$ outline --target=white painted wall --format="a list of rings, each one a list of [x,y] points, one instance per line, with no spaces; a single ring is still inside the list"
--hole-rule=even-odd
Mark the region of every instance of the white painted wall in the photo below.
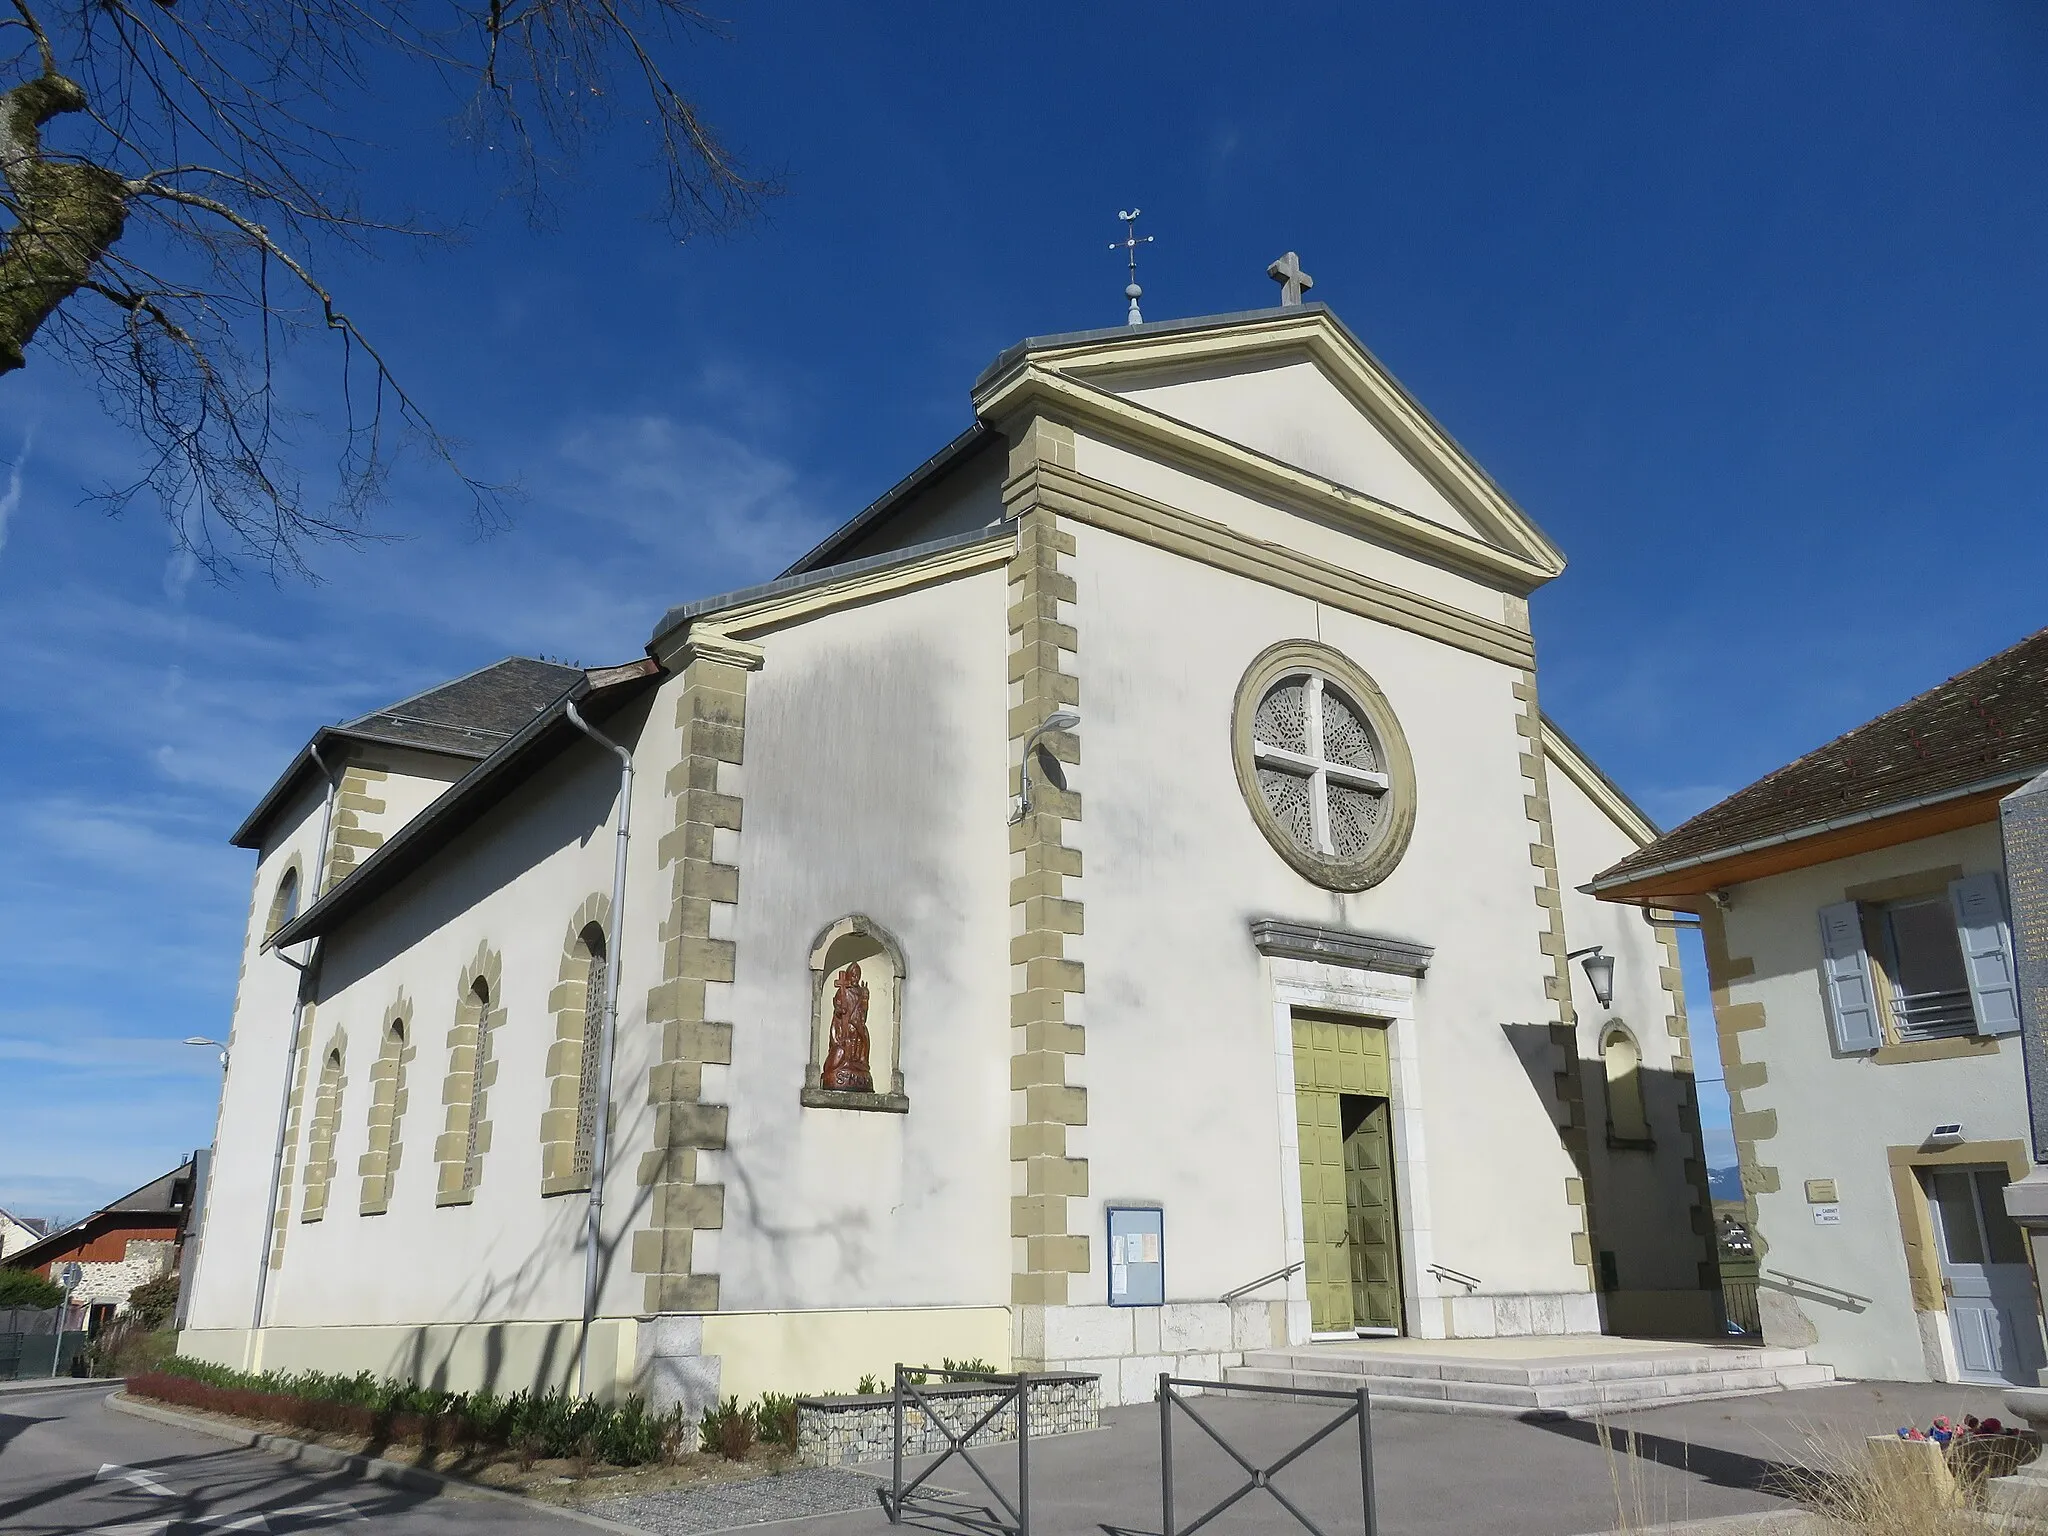
[[[540,1123],[548,1089],[546,1056],[557,1026],[547,998],[556,984],[568,921],[588,895],[611,891],[617,762],[580,741],[534,776],[377,907],[327,941],[312,1047],[318,1060],[339,1030],[346,1035],[345,1079],[327,1214],[318,1222],[301,1221],[312,1083],[309,1079],[282,1268],[273,1275],[266,1320],[279,1329],[576,1318],[581,1307],[584,1195],[540,1196]],[[663,778],[676,753],[673,724],[648,730],[646,720],[674,721],[675,685],[596,724],[636,750],[635,841],[621,969],[614,1136],[605,1239],[612,1253],[599,1312],[629,1316],[640,1311],[642,1280],[629,1272],[626,1235],[640,1217],[635,1167],[652,1134],[645,1084],[660,1044],[645,1027],[646,999],[662,964],[654,934],[667,913],[667,882],[654,851],[671,815]],[[504,1018],[491,1043],[499,1074],[487,1097],[492,1139],[473,1204],[437,1207],[434,1143],[443,1128],[442,1092],[460,975],[484,941],[501,951]],[[360,1216],[358,1160],[366,1150],[370,1071],[391,1006],[401,992],[411,998],[417,1054],[407,1070],[408,1105],[396,1135],[402,1152],[386,1213]],[[258,1211],[268,1173],[282,1024],[265,1040],[262,1113],[229,1113],[213,1210]],[[212,1225],[190,1324],[195,1330],[247,1326],[255,1234],[217,1245]],[[406,1360],[363,1360],[367,1369],[404,1369]]]
[[[1000,489],[1007,472],[1007,451],[999,441],[949,471],[892,510],[888,517],[835,557],[835,562],[847,562],[987,527],[1002,520],[1005,512]]]
[[[383,812],[361,814],[361,825],[380,834],[387,841],[477,764],[474,759],[372,743],[352,743],[347,755],[350,764],[384,768],[390,777],[376,782],[371,796],[384,802]],[[369,855],[359,852],[358,864]]]
[[[749,683],[745,764],[731,778],[744,798],[731,1075],[707,1072],[706,1097],[731,1102],[726,1152],[700,1155],[701,1177],[725,1184],[725,1226],[713,1244],[724,1310],[1006,1305],[1009,1297],[1008,1020],[1007,576],[1000,567],[871,605],[844,610],[762,638],[766,661]],[[812,943],[833,920],[857,911],[893,933],[906,957],[902,1055],[908,1115],[800,1107],[810,1040]]]
[[[1174,372],[1107,375],[1090,380],[1135,402],[1463,533],[1477,533],[1473,524],[1420,465],[1377,427],[1313,360],[1298,357],[1267,360],[1246,359],[1220,371],[1212,363]]]
[[[1076,467],[1081,474],[1126,488],[1264,543],[1295,551],[1450,605],[1499,624],[1506,618],[1502,592],[1449,570],[1368,541],[1348,529],[1240,493],[1157,458],[1077,432],[1075,445]]]
[[[1773,1112],[1776,1133],[1756,1144],[1757,1159],[1779,1170],[1780,1188],[1756,1194],[1764,1270],[1821,1281],[1870,1298],[1862,1313],[1810,1300],[1766,1299],[1798,1308],[1818,1334],[1810,1354],[1848,1376],[1924,1381],[1930,1374],[1911,1297],[1886,1148],[1920,1145],[1936,1123],[1961,1121],[1971,1141],[2028,1138],[2024,1077],[2018,1036],[2006,1037],[1992,1057],[1878,1065],[1865,1055],[1838,1056],[1831,1043],[1820,976],[1819,908],[1844,899],[1845,888],[1952,864],[1973,873],[2002,868],[1998,828],[1990,823],[1740,885],[1725,916],[1729,954],[1754,961],[1754,973],[1729,986],[1731,1005],[1762,1004],[1766,1025],[1737,1035],[1744,1061],[1765,1063],[1769,1079],[1741,1097],[1744,1113]],[[1804,1181],[1832,1177],[1840,1194],[1841,1224],[1816,1227],[1805,1199]]]
[[[252,1315],[258,1258],[266,1226],[265,1207],[286,1073],[293,1008],[300,973],[276,952],[261,948],[280,878],[295,862],[301,871],[301,908],[309,904],[318,866],[326,788],[317,778],[292,801],[280,807],[257,858],[236,998],[227,1036],[229,1059],[221,1093],[204,1219],[203,1242],[191,1298],[193,1327],[247,1327]],[[306,946],[294,946],[293,958],[304,959]]]
[[[1428,1191],[1438,1259],[1481,1276],[1490,1293],[1584,1290],[1570,1250],[1566,1160],[1544,1104],[1500,1026],[1547,1016],[1536,907],[1511,669],[1086,527],[1067,525],[1075,539],[1085,818],[1073,838],[1084,851],[1087,934],[1068,950],[1087,963],[1089,1125],[1069,1142],[1090,1161],[1093,1272],[1075,1287],[1089,1299],[1107,1297],[1101,1204],[1128,1198],[1165,1204],[1170,1299],[1210,1299],[1282,1263],[1283,1220],[1271,1002],[1247,925],[1268,916],[1385,933],[1437,946],[1434,966],[1417,991],[1418,1072],[1430,1114]],[[1267,644],[1317,638],[1338,647],[1378,681],[1405,728],[1420,785],[1415,836],[1398,870],[1379,887],[1353,896],[1321,891],[1295,874],[1261,836],[1238,789],[1229,747],[1232,700],[1243,671]]]

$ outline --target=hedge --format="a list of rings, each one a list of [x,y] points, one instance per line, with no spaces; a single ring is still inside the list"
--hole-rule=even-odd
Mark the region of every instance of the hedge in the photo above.
[[[452,1393],[361,1373],[348,1377],[313,1371],[248,1373],[176,1356],[159,1369],[128,1378],[128,1391],[172,1404],[291,1425],[314,1433],[339,1433],[371,1440],[417,1442],[429,1450],[511,1450],[527,1458],[591,1456],[619,1466],[639,1465],[672,1456],[687,1445],[680,1411],[658,1416],[637,1395],[616,1406],[564,1392]]]

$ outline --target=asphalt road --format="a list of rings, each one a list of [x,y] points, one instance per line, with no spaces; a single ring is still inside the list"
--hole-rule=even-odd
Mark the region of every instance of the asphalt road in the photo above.
[[[105,1387],[9,1392],[0,1396],[0,1530],[14,1536],[212,1536],[222,1533],[330,1533],[334,1536],[485,1536],[591,1536],[590,1526],[505,1501],[398,1489],[336,1473],[300,1468],[266,1452],[236,1447],[208,1436],[118,1413],[104,1403],[116,1384]]]

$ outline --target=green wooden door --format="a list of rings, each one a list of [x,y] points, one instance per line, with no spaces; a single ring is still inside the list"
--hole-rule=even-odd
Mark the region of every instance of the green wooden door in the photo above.
[[[1342,1100],[1345,1124],[1344,1159],[1351,1308],[1356,1328],[1399,1329],[1401,1322],[1400,1287],[1389,1105],[1384,1099],[1373,1100],[1346,1095]]]
[[[1297,1089],[1297,1123],[1300,1145],[1305,1272],[1313,1332],[1345,1332],[1354,1328],[1349,1262],[1349,1236],[1344,1137],[1342,1125],[1342,1098],[1339,1094]]]
[[[1359,1327],[1399,1327],[1400,1313],[1398,1254],[1395,1245],[1393,1166],[1387,1107],[1390,1077],[1385,1027],[1347,1019],[1298,1015],[1292,1024],[1306,1283],[1314,1332],[1344,1332]],[[1376,1136],[1361,1129],[1368,1123],[1377,1127]],[[1378,1104],[1375,1118],[1368,1101]]]

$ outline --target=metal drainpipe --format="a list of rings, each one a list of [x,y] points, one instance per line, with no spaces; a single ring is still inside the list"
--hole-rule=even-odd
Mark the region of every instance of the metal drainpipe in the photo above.
[[[299,1031],[303,1013],[306,976],[317,954],[317,947],[309,949],[307,962],[292,961],[280,948],[277,956],[300,972],[292,1011],[268,1195],[263,1211],[263,1219],[249,1349],[245,1353],[245,1368],[253,1371],[260,1366],[260,1339],[275,1229]],[[314,744],[307,748],[328,782],[318,854],[310,876],[312,900],[319,900],[339,781]]]
[[[587,1208],[584,1292],[578,1358],[578,1389],[584,1395],[590,1394],[589,1345],[596,1309],[603,1195],[608,1155],[609,1104],[620,978],[633,771],[632,753],[595,730],[582,718],[573,700],[566,705],[566,715],[571,724],[597,744],[617,755],[621,771],[605,989],[590,1192]]]

